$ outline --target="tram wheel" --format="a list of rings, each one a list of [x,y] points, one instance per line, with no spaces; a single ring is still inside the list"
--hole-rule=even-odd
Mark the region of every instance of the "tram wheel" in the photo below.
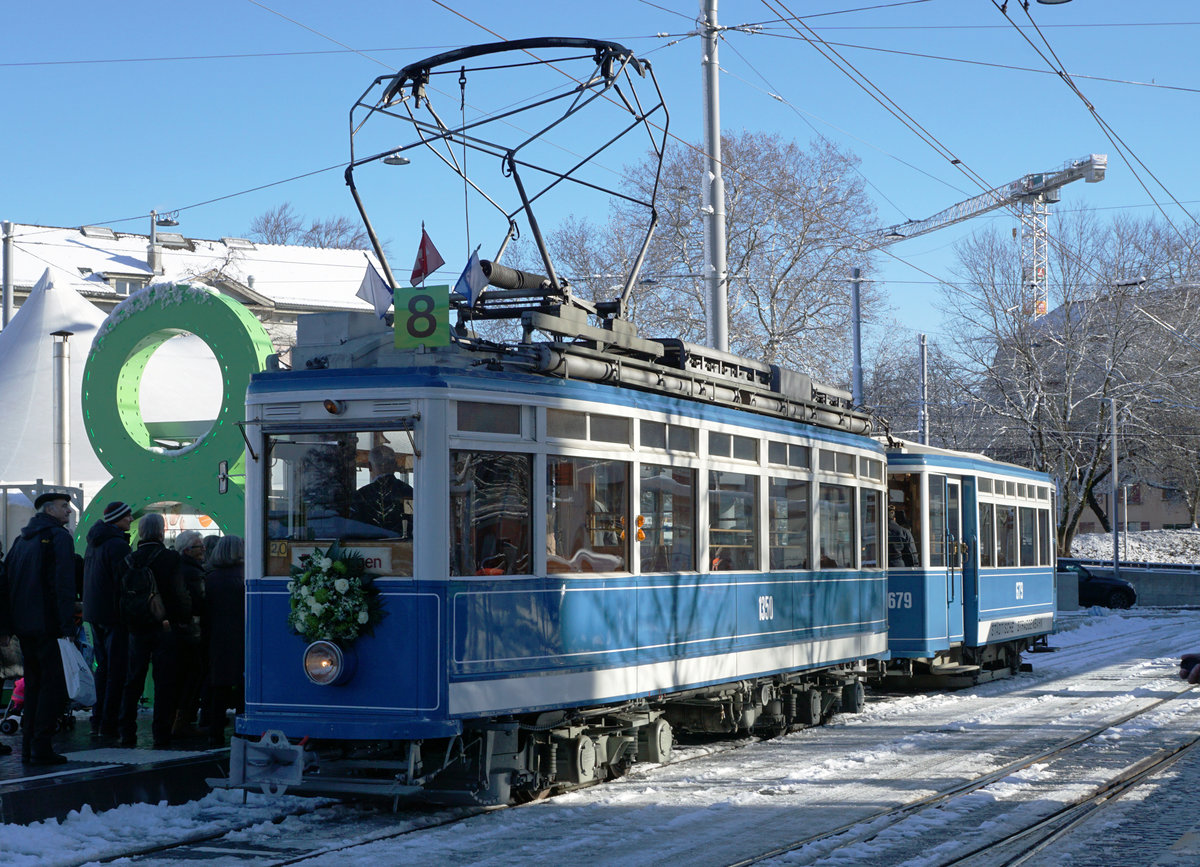
[[[670,761],[673,747],[673,734],[670,724],[665,718],[660,717],[639,731],[639,760],[654,763],[664,764]]]
[[[533,788],[517,789],[512,791],[511,796],[513,804],[518,805],[526,804],[544,800],[549,797],[551,791],[550,787],[537,789]]]
[[[865,706],[865,688],[860,680],[844,685],[842,691],[842,711],[848,713],[861,713]]]

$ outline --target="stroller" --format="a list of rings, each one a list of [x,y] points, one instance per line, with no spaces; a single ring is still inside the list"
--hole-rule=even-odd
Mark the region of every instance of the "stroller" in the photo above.
[[[23,712],[24,700],[25,681],[23,677],[14,682],[12,694],[0,722],[0,734],[9,735],[14,735],[19,731]],[[72,709],[67,709],[55,719],[54,733],[75,729],[76,722]]]
[[[16,680],[13,686],[12,694],[0,722],[0,734],[11,735],[16,734],[20,726],[20,720],[24,703],[24,677]]]

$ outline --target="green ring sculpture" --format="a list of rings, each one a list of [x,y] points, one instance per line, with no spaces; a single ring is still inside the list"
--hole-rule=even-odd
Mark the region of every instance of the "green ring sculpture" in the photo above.
[[[85,367],[81,397],[84,422],[94,452],[113,477],[93,498],[79,520],[75,547],[81,552],[86,546],[85,531],[102,516],[104,506],[113,499],[129,503],[136,517],[151,504],[165,501],[178,502],[212,518],[224,533],[244,534],[244,485],[230,478],[226,494],[218,495],[218,468],[221,461],[228,462],[228,476],[242,479],[244,468],[244,441],[236,423],[243,411],[245,390],[251,375],[264,369],[266,357],[273,352],[271,341],[259,320],[240,303],[214,290],[182,284],[156,284],[129,297],[115,308],[96,334]],[[140,385],[149,359],[166,340],[183,333],[192,333],[204,341],[218,362],[223,385],[220,410],[210,429],[192,444],[175,450],[155,446],[140,410]]]

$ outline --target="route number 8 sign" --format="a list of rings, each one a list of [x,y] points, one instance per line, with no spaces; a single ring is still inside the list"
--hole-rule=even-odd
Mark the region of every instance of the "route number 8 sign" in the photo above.
[[[394,346],[399,349],[413,349],[421,345],[429,347],[450,345],[450,326],[449,285],[397,288],[394,293]]]

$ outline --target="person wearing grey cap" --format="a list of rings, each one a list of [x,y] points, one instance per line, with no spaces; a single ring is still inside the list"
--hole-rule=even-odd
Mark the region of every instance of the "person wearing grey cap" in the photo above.
[[[0,635],[17,634],[24,656],[25,694],[22,757],[26,763],[50,765],[68,762],[67,758],[54,751],[52,742],[57,717],[66,710],[68,697],[58,638],[75,636],[75,558],[71,536],[64,528],[71,516],[70,496],[64,492],[51,491],[42,494],[35,499],[36,513],[14,542],[6,560],[6,610],[0,610]]]
[[[120,620],[118,608],[121,578],[125,570],[125,559],[131,550],[128,534],[132,519],[132,508],[124,502],[114,500],[106,506],[101,520],[92,526],[87,534],[87,548],[84,559],[83,600],[83,617],[92,629],[97,666],[95,676],[97,699],[92,711],[91,726],[93,735],[114,738],[119,736],[118,725],[121,697],[128,666],[128,634]]]

